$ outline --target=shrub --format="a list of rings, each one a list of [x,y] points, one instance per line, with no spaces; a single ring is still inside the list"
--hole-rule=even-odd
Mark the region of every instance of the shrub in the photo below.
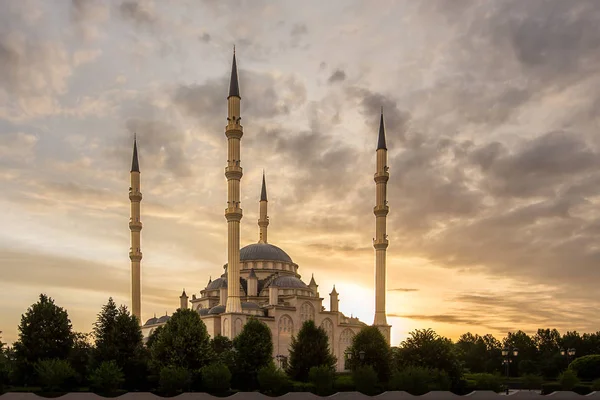
[[[183,367],[169,366],[161,368],[159,379],[159,388],[162,393],[168,395],[173,395],[181,392],[185,390],[189,387],[191,377],[189,371]]]
[[[529,375],[524,375],[522,378],[523,385],[523,389],[532,390],[539,390],[543,382],[543,378],[539,375],[531,374],[527,374]]]
[[[95,391],[107,394],[115,392],[120,388],[124,381],[124,375],[121,369],[114,360],[102,362],[90,375],[91,388]]]
[[[503,380],[501,376],[496,374],[482,373],[468,375],[469,378],[474,381],[474,386],[473,390],[488,390],[498,392],[502,391],[503,384]]]
[[[335,378],[335,374],[333,369],[328,366],[320,366],[316,367],[312,367],[309,371],[308,377],[310,382],[314,385],[315,392],[317,395],[324,396],[332,394],[333,390],[333,385]]]
[[[215,364],[208,365],[201,368],[201,379],[204,389],[210,393],[222,393],[230,390],[232,374],[226,365],[222,363],[213,363]]]
[[[575,371],[578,377],[583,380],[588,381],[592,381],[596,379],[600,378],[600,355],[596,354],[597,355],[589,355],[577,358],[569,365],[569,369]]]
[[[597,379],[592,382],[591,389],[594,391],[600,391],[600,379]]]
[[[4,392],[4,387],[8,385],[9,384],[10,370],[10,366],[7,357],[5,357],[2,353],[0,348],[0,394]]]
[[[559,383],[555,382],[550,382],[552,383],[548,383],[542,384],[541,389],[541,394],[543,395],[547,395],[557,391],[560,391],[562,387]]]
[[[315,392],[315,388],[314,384],[310,383],[303,382],[291,381],[291,388],[290,388],[292,392],[310,392],[314,393]]]
[[[573,370],[567,369],[560,375],[558,380],[560,385],[563,390],[571,390],[573,389],[575,385],[579,383],[579,380],[576,374]]]
[[[43,391],[51,392],[64,391],[68,391],[73,384],[76,377],[76,373],[68,362],[64,360],[54,359],[49,360],[41,360],[35,364],[35,368],[39,383]]]
[[[423,395],[429,391],[432,378],[431,370],[427,368],[415,366],[411,366],[403,369],[394,371],[392,374],[389,384],[390,390],[405,391],[413,395]]]
[[[285,372],[277,367],[273,364],[259,369],[257,377],[261,392],[269,395],[278,396],[287,393],[290,389],[291,384],[290,380]]]
[[[586,395],[592,392],[592,390],[590,386],[588,385],[580,384],[576,384],[572,389],[572,391],[580,395]]]
[[[377,374],[372,366],[368,365],[364,366],[360,366],[355,368],[352,373],[352,378],[355,385],[356,390],[364,394],[368,395],[372,395],[376,394],[378,390],[377,386],[378,380]]]
[[[336,374],[334,385],[334,392],[346,392],[355,391],[356,389],[354,382],[351,375],[347,374]]]

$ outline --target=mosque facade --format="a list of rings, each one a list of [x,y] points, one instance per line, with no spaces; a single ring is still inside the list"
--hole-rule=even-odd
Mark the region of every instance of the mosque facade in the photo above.
[[[240,201],[240,187],[243,174],[240,156],[240,148],[243,131],[240,108],[241,102],[235,53],[234,51],[229,91],[227,124],[225,130],[228,151],[225,172],[227,180],[227,207],[225,211],[228,234],[228,259],[222,275],[216,279],[209,279],[205,288],[188,296],[185,289],[179,298],[181,310],[190,308],[198,313],[205,324],[211,337],[222,335],[232,339],[239,334],[248,318],[254,317],[262,321],[271,329],[273,341],[273,355],[277,365],[284,367],[287,362],[292,337],[297,334],[304,321],[312,320],[328,334],[331,352],[338,358],[337,371],[344,370],[345,354],[354,337],[366,324],[353,316],[348,317],[339,311],[339,296],[334,285],[329,295],[327,309],[313,275],[307,285],[299,274],[299,267],[285,251],[268,241],[268,227],[269,223],[267,190],[264,172],[259,203],[259,242],[240,248],[240,226],[243,214]],[[376,203],[374,210],[376,225],[376,237],[372,240],[375,251],[375,316],[373,325],[377,326],[389,342],[391,326],[387,323],[385,309],[386,275],[386,251],[388,244],[386,229],[386,219],[389,209],[386,198],[388,181],[387,152],[383,115],[382,111],[378,136],[375,179]],[[132,312],[141,321],[141,212],[142,195],[137,143],[135,138],[134,143],[129,194],[131,205],[130,231],[131,235],[130,255],[132,279]],[[149,319],[141,326],[145,340],[158,327],[166,323],[171,316],[166,315]]]

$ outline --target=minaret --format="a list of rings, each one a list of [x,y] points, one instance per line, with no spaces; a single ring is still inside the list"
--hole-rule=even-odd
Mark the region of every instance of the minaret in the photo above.
[[[383,108],[381,114],[378,140],[378,144],[376,152],[376,171],[374,178],[376,185],[376,205],[374,208],[374,213],[376,217],[376,235],[373,242],[376,257],[375,268],[375,310],[374,325],[380,327],[389,344],[390,340],[390,326],[387,324],[385,303],[386,299],[386,250],[388,246],[388,241],[386,231],[386,217],[389,211],[388,203],[386,199],[387,195],[387,183],[389,176],[387,162],[387,152],[383,114]]]
[[[241,313],[240,286],[240,222],[242,218],[242,210],[240,206],[240,183],[243,173],[240,164],[240,142],[243,135],[243,129],[240,123],[240,103],[241,99],[239,89],[235,51],[234,49],[228,101],[228,111],[227,124],[225,133],[228,141],[228,157],[225,172],[228,186],[227,199],[227,206],[225,213],[228,225],[228,267],[227,272],[228,288],[226,308],[226,313]]]
[[[141,248],[141,234],[142,224],[140,220],[140,206],[142,198],[142,194],[140,190],[140,172],[139,167],[136,137],[134,135],[134,142],[132,164],[130,175],[131,185],[129,189],[129,195],[131,206],[131,215],[129,223],[129,227],[131,232],[131,246],[129,256],[131,263],[132,289],[131,293],[132,297],[132,301],[131,306],[133,315],[137,317],[140,324],[142,323],[141,316],[141,261],[142,257]]]
[[[183,289],[183,291],[180,297],[180,309],[182,309],[183,310],[188,308],[188,297],[185,291],[185,289]]]
[[[339,301],[338,294],[336,290],[334,284],[332,292],[330,294],[330,311],[333,312],[339,312]]]
[[[264,170],[263,171],[262,186],[261,191],[261,195],[259,205],[259,218],[258,222],[259,228],[259,243],[267,243],[267,228],[269,224],[269,218],[267,214],[267,203],[268,205],[266,186]]]

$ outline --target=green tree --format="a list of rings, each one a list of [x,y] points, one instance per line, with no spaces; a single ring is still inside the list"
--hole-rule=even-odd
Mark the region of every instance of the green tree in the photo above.
[[[219,356],[224,352],[231,350],[233,347],[233,342],[228,338],[224,336],[220,335],[216,335],[215,337],[211,339],[211,346],[215,354],[215,355]]]
[[[466,333],[461,336],[455,345],[457,349],[458,356],[467,370],[474,373],[482,372],[486,372],[486,364],[489,358],[489,356],[485,341],[482,337],[476,334]]]
[[[591,381],[600,378],[600,355],[596,354],[597,355],[589,355],[577,358],[569,365],[569,369],[574,371],[580,378],[587,381]]]
[[[155,342],[156,339],[159,335],[163,327],[163,325],[162,325],[153,329],[148,338],[146,342],[146,346],[149,350]]]
[[[32,383],[35,376],[35,365],[38,361],[55,359],[66,360],[71,352],[74,341],[71,322],[68,317],[67,311],[55,304],[53,299],[44,294],[40,294],[38,302],[32,305],[21,318],[20,324],[18,328],[19,338],[14,345],[17,373],[19,383]]]
[[[368,326],[363,328],[353,338],[352,344],[348,350],[351,354],[350,365],[353,370],[359,367],[370,366],[374,369],[380,382],[388,382],[391,372],[391,349],[381,331],[376,326]]]
[[[147,365],[142,335],[138,319],[129,312],[126,306],[117,307],[112,298],[110,298],[99,314],[93,330],[95,345],[93,356],[94,366],[98,368],[103,362],[114,361],[124,374],[125,380],[125,387],[130,390],[144,388],[147,371]]]
[[[524,332],[520,330],[516,332],[509,332],[506,338],[504,338],[503,343],[504,347],[512,349],[516,348],[518,349],[518,353],[517,357],[512,357],[513,362],[509,364],[509,372],[511,376],[516,376],[519,374],[518,367],[520,361],[525,359],[537,362],[539,358],[537,346],[533,338],[528,335]]]
[[[258,372],[257,378],[262,393],[273,396],[279,396],[286,393],[289,388],[291,383],[289,378],[284,371],[276,367],[273,362],[269,364],[269,365],[261,368]]]
[[[560,375],[558,380],[563,390],[572,390],[579,382],[577,375],[573,370],[567,369]]]
[[[352,379],[355,385],[356,391],[370,396],[375,395],[378,391],[378,382],[379,378],[377,373],[371,365],[360,365],[352,370]]]
[[[326,396],[332,394],[334,385],[335,377],[335,371],[328,366],[314,366],[309,370],[309,374],[308,378],[309,382],[314,385],[316,394],[320,396]]]
[[[249,318],[240,334],[233,339],[233,344],[236,355],[236,370],[234,373],[235,377],[236,388],[247,390],[254,390],[258,388],[257,374],[260,369],[272,363],[273,345],[271,331],[267,325],[255,318]]]
[[[72,388],[76,377],[76,373],[71,366],[68,361],[59,359],[44,359],[36,362],[35,367],[38,382],[44,391],[51,392],[58,392],[67,391]]]
[[[124,376],[122,371],[115,360],[103,361],[91,374],[90,379],[92,388],[99,393],[104,394],[111,394],[115,392],[120,388],[124,381]]]
[[[86,385],[89,372],[89,367],[91,362],[92,352],[92,347],[90,341],[90,334],[76,332],[74,335],[74,339],[73,346],[68,358],[70,364],[76,373],[78,383],[81,385]]]
[[[410,336],[406,340],[402,342],[400,347],[395,349],[393,353],[393,363],[396,368],[400,370],[407,366],[417,366],[444,371],[448,374],[453,386],[458,385],[462,376],[462,366],[456,353],[456,349],[451,340],[440,336],[431,329],[424,330],[416,330],[410,333]]]
[[[179,366],[184,368],[191,373],[193,373],[213,361],[214,357],[207,329],[197,312],[190,309],[178,309],[162,328],[154,340],[150,349],[152,364],[158,371],[162,370],[164,366]]]
[[[3,393],[4,389],[9,383],[10,370],[10,366],[8,357],[5,345],[2,341],[1,338],[2,331],[0,331],[0,393]]]
[[[160,369],[159,388],[162,393],[166,395],[173,395],[180,393],[189,389],[191,381],[191,375],[188,369],[180,366],[167,366]],[[178,309],[177,313],[181,309]]]
[[[329,341],[326,331],[321,327],[317,327],[313,320],[306,320],[303,324],[297,336],[292,337],[289,353],[289,362],[287,372],[292,379],[306,382],[308,379],[308,375],[311,368],[317,366],[323,366],[328,367],[334,370],[337,361],[335,357],[331,354]]]
[[[222,363],[218,362],[202,367],[201,372],[203,388],[210,393],[226,393],[230,388],[232,375],[228,367]]]

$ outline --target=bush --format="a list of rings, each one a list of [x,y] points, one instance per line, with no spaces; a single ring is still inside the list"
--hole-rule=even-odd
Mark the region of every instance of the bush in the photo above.
[[[582,384],[577,384],[573,387],[572,391],[580,395],[586,395],[592,392],[591,386]]]
[[[262,393],[274,396],[278,396],[287,393],[290,389],[291,383],[289,378],[285,372],[277,367],[273,364],[259,369],[257,377],[260,388]]]
[[[356,391],[355,385],[351,375],[347,374],[336,374],[334,385],[334,392],[347,392]]]
[[[228,391],[231,386],[231,382],[232,374],[226,365],[222,363],[213,363],[215,364],[208,365],[201,368],[201,379],[204,389],[210,393],[222,393]]]
[[[600,378],[600,355],[596,354],[597,355],[589,355],[577,358],[569,365],[569,369],[575,371],[578,377],[583,380],[588,381],[592,381],[596,379]]]
[[[524,375],[522,378],[523,385],[523,389],[532,390],[539,390],[543,382],[543,378],[539,375],[529,374],[528,375]]]
[[[560,384],[556,382],[550,382],[552,383],[548,383],[542,384],[541,389],[541,394],[543,395],[547,395],[557,391],[560,391],[562,388]]]
[[[90,375],[90,381],[92,389],[100,393],[106,394],[113,393],[120,388],[124,381],[124,376],[121,369],[114,360],[102,362]]]
[[[560,385],[563,390],[572,390],[579,382],[579,380],[576,374],[573,370],[567,369],[560,375],[558,380]]]
[[[159,379],[159,388],[162,393],[166,395],[174,395],[188,389],[191,378],[189,371],[182,367],[169,366],[161,368]]]
[[[76,373],[68,362],[64,360],[54,359],[49,360],[43,360],[36,363],[35,368],[39,384],[44,392],[61,392],[68,391],[73,385],[76,377]]]
[[[0,352],[0,394],[4,392],[4,388],[9,384],[10,371],[8,359]]]
[[[366,365],[368,366],[362,366],[356,367],[352,373],[352,378],[355,385],[356,391],[368,395],[372,396],[378,392],[378,378],[377,374],[372,366]]]
[[[291,381],[291,388],[290,388],[292,392],[309,392],[313,393],[315,392],[315,388],[314,384],[310,383],[303,382]]]
[[[432,383],[432,373],[430,369],[416,366],[412,366],[399,370],[393,371],[389,384],[389,389],[397,391],[405,391],[413,395],[422,395],[430,391],[430,386]]]
[[[333,386],[335,378],[335,373],[333,369],[328,366],[320,366],[316,367],[312,367],[309,372],[308,378],[310,383],[314,384],[315,393],[321,396],[325,396],[329,395],[333,393]]]
[[[600,391],[600,379],[597,379],[592,382],[591,389],[594,391]]]
[[[478,390],[482,391],[485,390],[498,392],[502,391],[504,383],[503,382],[503,378],[499,375],[495,374],[483,373],[479,373],[477,374],[470,374],[469,378],[474,381],[474,385],[473,390]]]
[[[534,375],[538,374],[539,370],[538,367],[534,361],[525,359],[527,360],[521,360],[518,365],[518,369],[519,375],[523,376],[526,375]]]

